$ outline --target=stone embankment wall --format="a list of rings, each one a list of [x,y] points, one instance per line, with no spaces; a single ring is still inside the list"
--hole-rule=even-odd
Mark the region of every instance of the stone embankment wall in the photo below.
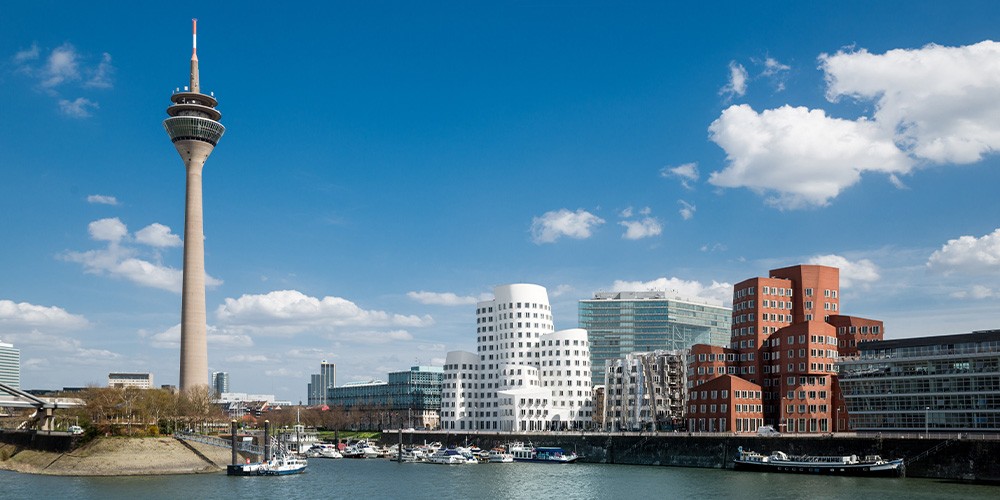
[[[861,437],[828,437],[690,436],[686,434],[632,435],[602,434],[536,434],[520,435],[479,433],[475,434],[416,433],[403,435],[404,444],[438,441],[448,445],[469,443],[487,449],[514,441],[531,442],[536,446],[557,446],[576,451],[587,462],[640,465],[658,465],[709,468],[732,468],[732,461],[739,447],[764,453],[780,450],[793,455],[879,455],[885,458],[904,458],[907,462],[906,476],[915,477],[1000,482],[1000,441],[969,439],[954,440],[938,439],[885,439]],[[397,435],[384,435],[383,440],[390,445],[398,440]],[[937,445],[942,445],[925,456],[920,456]]]

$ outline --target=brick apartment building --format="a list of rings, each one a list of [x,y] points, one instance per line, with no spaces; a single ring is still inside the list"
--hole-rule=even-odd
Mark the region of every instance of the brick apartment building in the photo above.
[[[840,311],[839,268],[815,265],[799,265],[769,271],[769,276],[752,278],[735,284],[733,296],[731,343],[728,348],[698,344],[692,347],[688,360],[689,403],[686,417],[689,430],[703,432],[755,432],[761,424],[772,425],[784,433],[823,433],[847,430],[848,417],[837,381],[835,363],[838,356],[856,355],[858,343],[883,339],[884,327],[881,321],[842,315]]]

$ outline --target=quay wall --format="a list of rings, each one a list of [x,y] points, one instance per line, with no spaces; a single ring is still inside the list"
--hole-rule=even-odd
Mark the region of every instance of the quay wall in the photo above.
[[[57,432],[49,433],[30,430],[0,431],[0,443],[12,445],[21,448],[25,448],[39,451],[54,452],[67,452],[75,448],[81,437],[62,432]]]
[[[418,443],[439,441],[446,445],[474,444],[485,450],[514,441],[530,442],[537,446],[559,446],[583,456],[581,461],[599,463],[710,468],[732,468],[732,461],[739,447],[763,453],[782,451],[792,455],[860,456],[879,455],[886,459],[905,458],[907,476],[969,481],[1000,483],[1000,441],[976,439],[916,438],[888,438],[845,436],[788,437],[730,436],[703,436],[680,433],[640,435],[559,433],[525,434],[418,432],[403,434],[403,443]],[[392,444],[398,441],[397,434],[383,434],[383,444]]]

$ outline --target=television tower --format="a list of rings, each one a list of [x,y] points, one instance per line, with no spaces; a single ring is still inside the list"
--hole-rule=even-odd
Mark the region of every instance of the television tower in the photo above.
[[[225,127],[219,123],[222,114],[214,108],[219,104],[213,96],[200,93],[198,62],[196,51],[196,19],[193,19],[193,49],[190,64],[190,88],[184,87],[184,92],[176,91],[171,97],[173,104],[167,108],[168,118],[162,123],[186,166],[186,202],[184,240],[180,371],[179,385],[181,390],[208,385],[204,248],[202,197],[202,172],[204,164],[225,131]]]

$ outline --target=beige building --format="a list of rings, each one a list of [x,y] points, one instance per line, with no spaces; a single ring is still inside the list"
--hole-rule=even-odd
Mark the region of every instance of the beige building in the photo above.
[[[153,375],[150,373],[139,373],[111,372],[108,377],[108,387],[116,387],[120,388],[131,387],[135,387],[141,389],[149,389],[154,387],[153,382]]]

